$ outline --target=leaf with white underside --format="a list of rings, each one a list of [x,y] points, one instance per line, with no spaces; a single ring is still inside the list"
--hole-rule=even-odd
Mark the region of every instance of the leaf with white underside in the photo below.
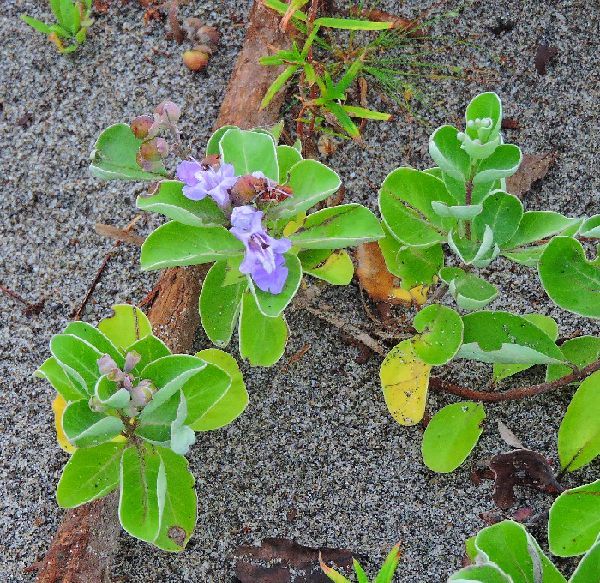
[[[499,190],[491,193],[483,202],[483,210],[473,221],[472,225],[475,235],[478,239],[482,239],[487,225],[492,230],[495,243],[502,247],[504,244],[514,236],[523,215],[523,206],[520,200],[515,196]]]
[[[189,199],[183,195],[183,183],[178,181],[166,180],[160,183],[156,191],[152,194],[142,194],[137,197],[136,206],[140,209],[149,212],[156,212],[180,223],[192,226],[205,227],[223,225],[226,221],[224,213],[213,200],[209,197],[197,201]]]
[[[477,167],[476,173],[473,179],[474,184],[486,183],[511,176],[516,172],[520,164],[522,157],[521,151],[517,146],[510,144],[500,144],[489,157],[481,161]]]
[[[523,318],[535,325],[547,334],[551,340],[556,341],[558,337],[558,325],[554,319],[548,316],[533,313],[524,315]],[[534,365],[530,364],[505,364],[495,363],[493,367],[493,378],[496,382],[528,369]],[[563,366],[561,365],[549,365],[549,367],[554,366]],[[563,354],[564,356],[564,347],[562,347]]]
[[[463,344],[457,353],[457,357],[491,363],[522,364],[552,364],[564,361],[564,357],[561,351],[551,339],[539,328],[521,316],[505,312],[481,311],[463,316],[464,328]]]
[[[579,235],[583,237],[592,238],[600,238],[600,213],[585,220],[582,224],[579,230]]]
[[[88,405],[88,401],[86,399],[70,403],[64,411],[62,421],[64,431],[70,443],[79,448],[92,447],[103,443],[109,441],[121,433],[124,429],[123,422],[117,417],[100,413],[93,412]]]
[[[440,270],[439,274],[441,279],[447,284],[450,293],[460,308],[467,311],[473,311],[482,309],[497,297],[498,293],[497,288],[482,278],[456,267],[445,267]]]
[[[76,449],[63,470],[57,489],[57,502],[63,508],[72,508],[104,496],[116,488],[119,483],[120,461],[125,445],[121,443],[108,442],[93,448]]]
[[[102,353],[90,344],[78,337],[70,334],[59,334],[52,337],[50,344],[50,348],[53,355],[60,364],[64,364],[67,368],[63,368],[68,375],[69,369],[73,370],[83,382],[83,388],[87,394],[92,394],[96,381],[100,375],[97,363],[98,359],[102,357]]]
[[[86,392],[83,381],[79,382],[73,375],[69,376],[65,371],[64,365],[61,365],[55,357],[50,357],[35,371],[34,376],[41,378],[46,379],[59,394],[67,401],[71,401],[78,400],[86,396]]]
[[[454,127],[450,125],[443,125],[436,130],[432,135],[429,142],[429,151],[430,155],[439,167],[453,178],[465,182],[469,179],[470,175],[471,163],[470,157],[461,147],[461,143],[457,138],[458,130]]]
[[[292,190],[292,196],[280,203],[272,206],[265,213],[267,219],[274,219],[291,218],[321,202],[340,188],[341,182],[339,176],[331,169],[315,160],[307,159],[294,164],[289,170],[289,179],[286,185]]]
[[[244,249],[243,244],[231,233],[223,227],[194,227],[171,221],[161,226],[150,234],[142,246],[141,253],[141,266],[143,271],[161,269],[168,267],[196,265],[226,259],[243,253]]]
[[[569,583],[589,583],[600,572],[600,537],[582,558],[573,574],[569,580]]]
[[[306,249],[335,249],[358,245],[362,243],[382,238],[384,234],[378,221],[374,214],[364,206],[357,204],[347,204],[321,210],[309,215],[301,228],[295,233],[291,235],[290,239],[295,246]]]
[[[446,240],[445,233],[456,224],[456,219],[440,217],[432,207],[432,202],[437,201],[449,206],[456,206],[456,201],[448,191],[443,181],[431,174],[413,169],[404,167],[394,171],[387,176],[381,188],[379,196],[379,208],[385,225],[393,237],[405,245],[420,247],[428,247]]]
[[[222,163],[233,164],[236,176],[247,175],[257,171],[261,172],[268,178],[277,181],[279,177],[279,171],[275,143],[273,139],[269,134],[250,130],[242,130],[238,128],[231,128],[225,132],[219,141],[219,146]]]

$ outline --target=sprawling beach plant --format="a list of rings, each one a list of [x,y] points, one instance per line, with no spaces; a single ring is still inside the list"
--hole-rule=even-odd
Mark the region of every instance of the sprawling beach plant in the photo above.
[[[358,204],[345,204],[309,212],[340,188],[340,179],[334,171],[316,160],[303,159],[297,147],[277,144],[277,131],[245,130],[230,126],[221,127],[210,139],[203,159],[188,158],[177,164],[176,180],[167,179],[159,152],[152,161],[147,154],[139,155],[145,145],[150,144],[147,150],[156,150],[156,136],[152,128],[158,126],[156,118],[148,118],[142,133],[138,122],[113,126],[102,133],[96,145],[91,170],[97,177],[139,180],[160,180],[152,195],[139,195],[136,203],[140,209],[160,213],[171,219],[148,236],[141,249],[142,270],[213,263],[204,280],[199,305],[202,325],[211,342],[221,347],[227,346],[237,325],[241,355],[253,365],[269,366],[277,362],[284,352],[289,331],[283,313],[298,290],[304,273],[336,285],[347,285],[353,277],[353,263],[344,248],[383,237],[381,226],[372,212]],[[178,117],[178,110],[170,118]]]
[[[69,53],[74,51],[86,41],[87,29],[93,24],[90,17],[92,6],[92,0],[50,0],[51,11],[56,19],[56,23],[49,25],[41,21],[26,15],[21,15],[21,19],[37,31],[47,35],[48,39],[55,44],[58,51],[62,53]]]
[[[597,414],[600,406],[600,337],[584,336],[558,342],[558,322],[542,314],[516,315],[508,312],[483,309],[498,295],[498,290],[476,272],[500,257],[537,269],[543,288],[557,305],[579,315],[600,319],[600,258],[588,261],[582,244],[600,238],[599,217],[568,217],[551,211],[524,211],[520,199],[505,191],[505,179],[515,173],[522,159],[519,147],[504,143],[500,131],[502,115],[501,102],[495,93],[485,93],[475,97],[467,107],[465,132],[445,124],[432,134],[428,148],[438,166],[424,171],[406,167],[395,170],[385,179],[378,198],[386,237],[378,242],[388,268],[407,288],[415,285],[446,286],[462,314],[449,307],[432,303],[416,314],[412,325],[417,334],[394,347],[384,360],[380,373],[386,403],[393,417],[404,426],[418,423],[424,415],[432,368],[445,365],[455,358],[493,364],[494,383],[536,365],[547,365],[546,383],[581,383],[568,408],[559,431],[558,448],[562,467],[572,471],[586,464],[600,453],[600,427]],[[480,436],[485,413],[482,404],[470,402],[448,405],[433,417],[423,437],[424,462],[435,471],[453,471],[467,456]]]
[[[400,558],[400,549],[399,545],[395,545],[389,553],[377,575],[372,581],[372,583],[392,583]],[[328,578],[336,583],[351,583],[351,581],[331,567],[328,566],[320,559],[321,568]],[[353,566],[357,579],[357,583],[369,583],[369,579],[361,564],[355,559],[353,559]]]
[[[99,498],[119,489],[119,519],[124,529],[133,536],[169,551],[180,551],[186,546],[197,521],[197,496],[185,456],[195,440],[195,432],[217,429],[230,423],[242,413],[249,400],[237,362],[228,354],[216,349],[203,350],[194,356],[172,354],[165,344],[153,335],[150,323],[142,311],[130,304],[114,305],[112,315],[100,321],[97,327],[81,321],[71,322],[63,332],[52,337],[50,347],[51,355],[36,372],[36,376],[48,380],[58,393],[53,405],[59,442],[71,455],[58,484],[57,499],[60,507],[71,508]]]
[[[466,544],[467,554],[473,564],[463,568],[449,577],[448,581],[455,583],[471,581],[482,583],[567,583],[566,579],[543,552],[539,545],[523,525],[509,519],[483,529],[475,536],[469,539]],[[550,551],[556,556],[565,557],[583,556],[569,579],[568,583],[593,583],[599,580],[600,574],[600,480],[564,492],[557,498],[551,508],[548,529]]]

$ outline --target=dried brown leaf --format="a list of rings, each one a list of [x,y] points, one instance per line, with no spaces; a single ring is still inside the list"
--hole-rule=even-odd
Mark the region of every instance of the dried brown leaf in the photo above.
[[[512,176],[506,179],[507,192],[520,197],[527,193],[531,188],[533,184],[545,177],[547,173],[556,160],[556,152],[548,152],[540,154],[524,154],[521,164],[517,172]]]
[[[497,422],[498,430],[502,439],[510,446],[519,449],[524,449],[524,445],[522,443],[515,435],[502,421],[498,420]]]
[[[236,575],[241,583],[316,583],[329,581],[319,568],[319,552],[327,562],[331,561],[343,568],[350,567],[352,563],[352,554],[349,550],[326,548],[318,549],[301,545],[292,540],[280,538],[267,538],[262,541],[261,546],[239,546],[234,553],[236,557]]]
[[[547,493],[557,493],[563,490],[556,478],[548,460],[537,452],[527,449],[517,449],[511,452],[498,454],[491,459],[489,466],[494,473],[495,485],[493,498],[498,507],[505,510],[511,507],[515,501],[514,487],[519,486],[534,488]]]

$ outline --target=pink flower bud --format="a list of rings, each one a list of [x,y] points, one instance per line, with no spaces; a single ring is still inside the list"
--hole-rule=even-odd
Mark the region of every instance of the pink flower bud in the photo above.
[[[158,105],[155,110],[155,114],[166,122],[174,123],[178,121],[180,117],[181,113],[181,108],[171,101],[167,100]]]
[[[141,355],[135,351],[131,351],[126,354],[124,368],[124,372],[129,373],[141,360]]]

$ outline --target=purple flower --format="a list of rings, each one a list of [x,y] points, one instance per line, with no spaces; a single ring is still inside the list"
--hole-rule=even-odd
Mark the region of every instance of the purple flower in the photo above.
[[[186,197],[192,200],[201,200],[209,196],[222,208],[228,207],[230,203],[229,195],[229,191],[235,184],[237,180],[234,174],[234,167],[230,164],[222,164],[217,168],[204,166],[195,160],[190,161],[182,161],[177,168],[177,178],[184,182],[183,193]]]
[[[245,257],[240,266],[240,271],[245,274],[249,274],[259,289],[275,294],[281,293],[288,275],[288,269],[285,265],[283,254],[291,248],[291,241],[285,238],[277,239],[270,237],[261,224],[263,213],[250,206],[240,206],[233,209],[231,217],[232,228],[230,230],[246,247]]]

